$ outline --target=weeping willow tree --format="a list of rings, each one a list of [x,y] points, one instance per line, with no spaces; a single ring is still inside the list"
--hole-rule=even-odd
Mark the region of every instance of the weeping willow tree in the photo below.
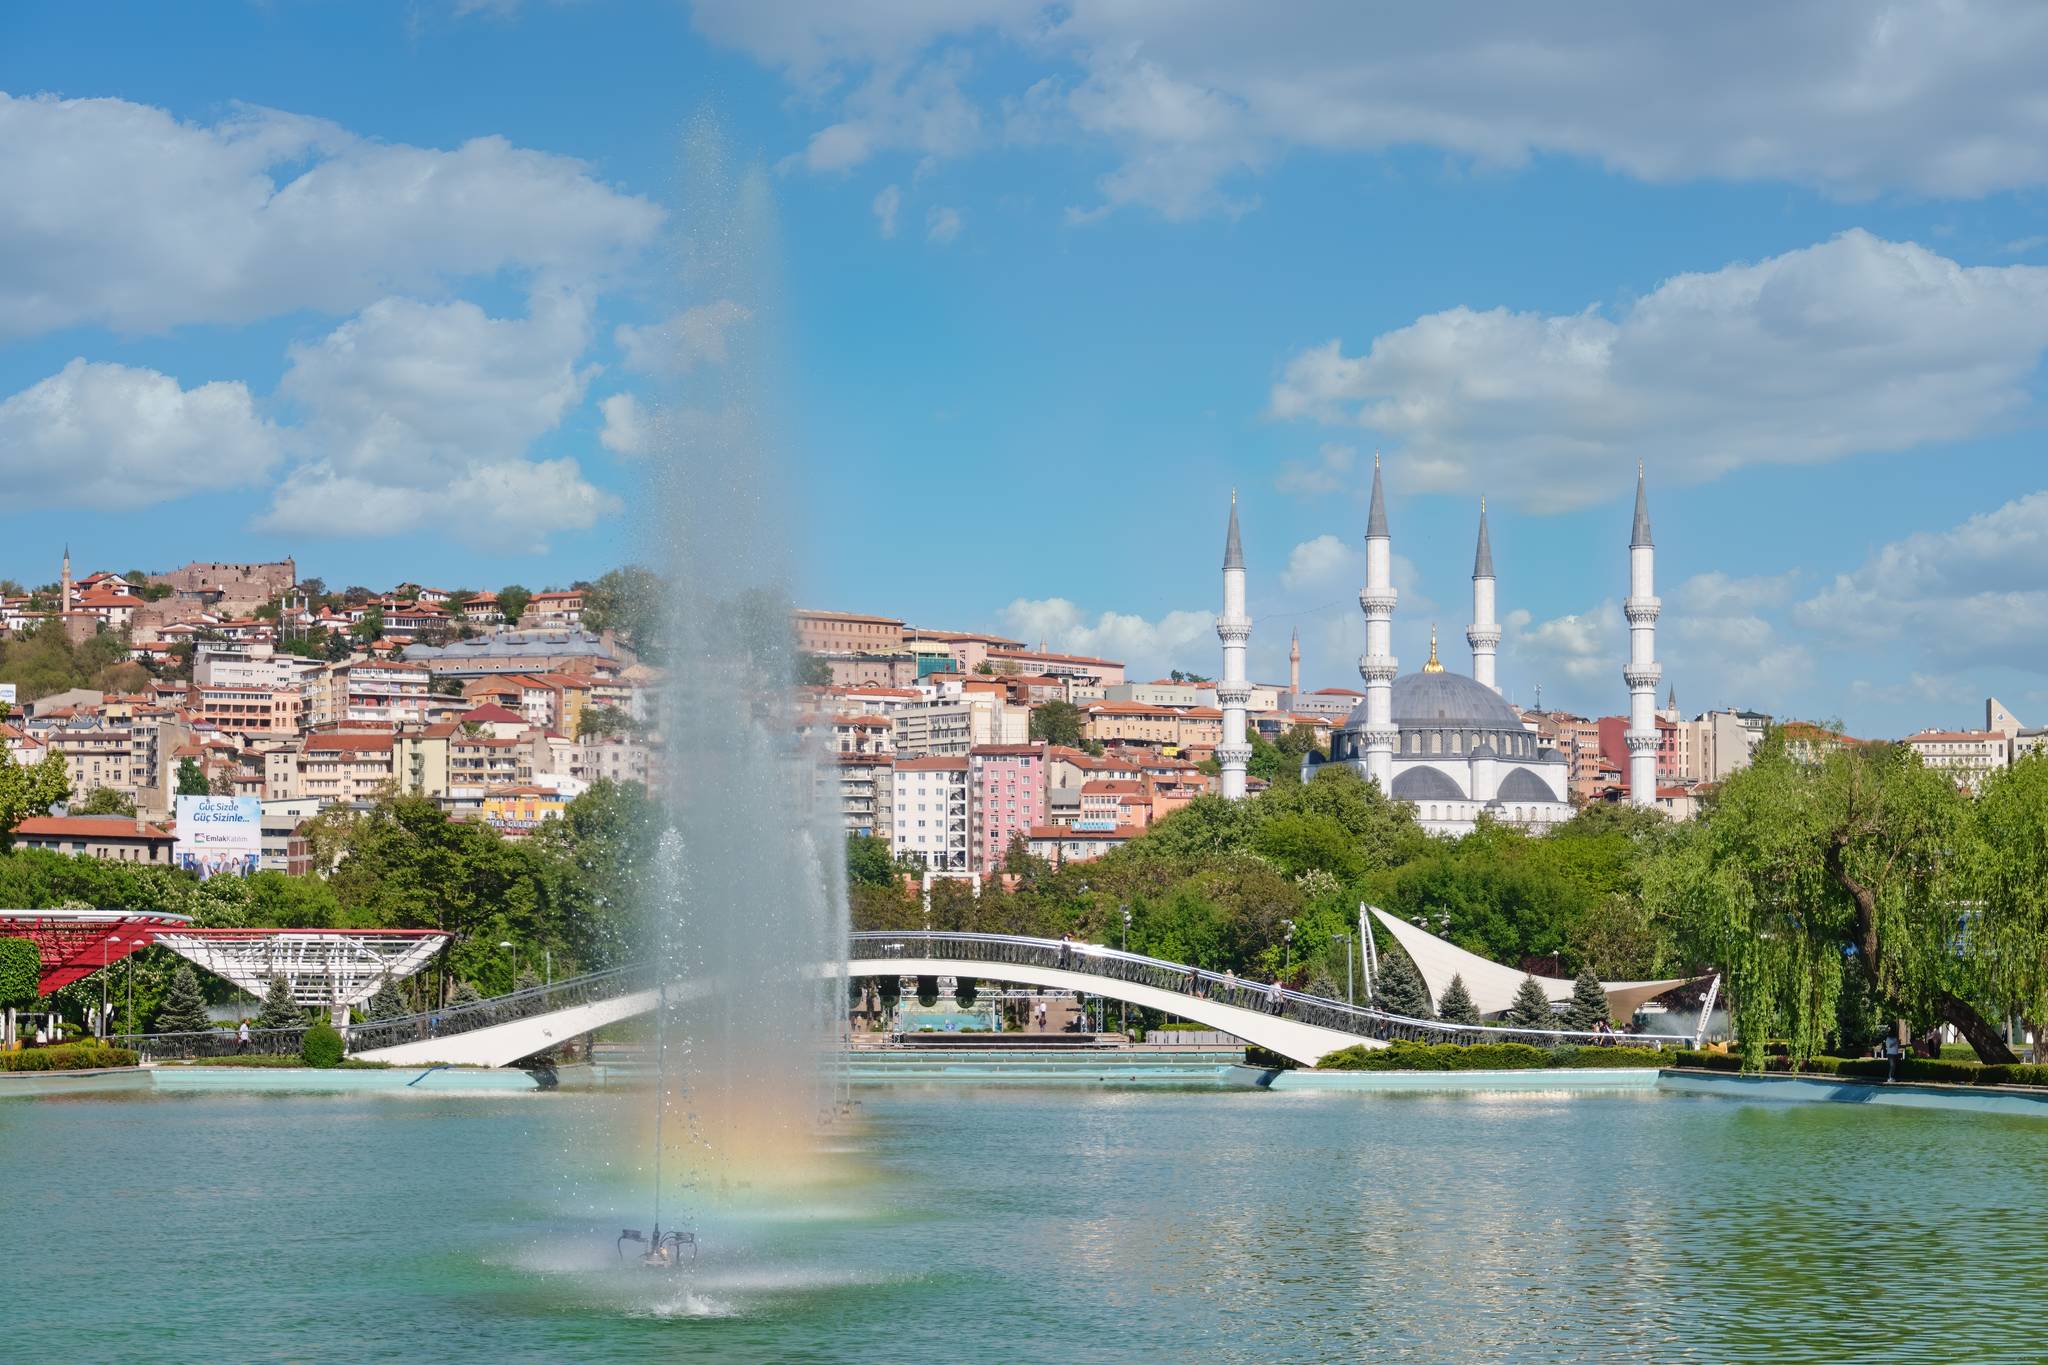
[[[2036,752],[1988,779],[1976,804],[1972,911],[1965,924],[1969,954],[1980,964],[1989,992],[2035,1026],[2035,1037],[2048,1021],[2048,754]]]
[[[1824,1046],[1848,974],[1899,1015],[1920,1025],[1953,1024],[1986,1062],[2015,1060],[1976,1002],[1995,997],[1962,929],[1975,869],[1978,822],[1951,782],[1901,746],[1842,746],[1815,763],[1797,762],[1775,738],[1760,747],[1754,764],[1725,783],[1701,818],[1662,844],[1645,869],[1644,894],[1652,909],[1668,917],[1692,952],[1724,970],[1732,1016],[1748,1065],[1761,1066],[1766,1038],[1783,1036],[1795,1057],[1810,1057]]]

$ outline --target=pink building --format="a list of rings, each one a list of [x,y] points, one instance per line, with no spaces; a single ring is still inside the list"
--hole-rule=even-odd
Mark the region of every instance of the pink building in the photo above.
[[[975,869],[987,874],[998,871],[1012,840],[1047,822],[1047,772],[1046,747],[1041,744],[975,746],[969,753],[974,823]]]

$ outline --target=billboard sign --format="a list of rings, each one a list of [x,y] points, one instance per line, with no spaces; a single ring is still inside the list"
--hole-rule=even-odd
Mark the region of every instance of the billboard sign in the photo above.
[[[197,872],[202,880],[217,875],[247,875],[257,870],[261,853],[261,801],[251,796],[231,797],[180,794],[176,800],[176,839],[174,865]]]

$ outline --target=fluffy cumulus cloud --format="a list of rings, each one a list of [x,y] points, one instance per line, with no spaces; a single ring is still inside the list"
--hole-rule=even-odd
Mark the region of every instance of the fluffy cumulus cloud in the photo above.
[[[1142,675],[1175,667],[1202,667],[1197,653],[1207,645],[1213,654],[1215,622],[1213,611],[1175,610],[1153,620],[1134,614],[1106,611],[1091,619],[1078,605],[1064,598],[1032,599],[1018,598],[998,613],[1003,630],[1034,645],[1042,639],[1055,650],[1121,660]]]
[[[0,402],[0,481],[9,504],[33,506],[60,504],[128,509],[194,494],[260,484],[280,458],[280,433],[258,413],[247,388],[239,382],[212,382],[185,389],[173,378],[153,370],[74,359],[63,370]]]
[[[1240,184],[1291,151],[1370,152],[1413,146],[1442,149],[1483,167],[1513,167],[1538,154],[1570,155],[1647,181],[1778,178],[1853,196],[1894,189],[1951,197],[2048,184],[2048,106],[2035,97],[2048,54],[2048,10],[2017,0],[1677,9],[1601,0],[1557,12],[1501,0],[1454,7],[1372,6],[1325,0],[1290,6],[1284,18],[1228,0],[918,0],[886,5],[848,5],[835,0],[692,0],[698,29],[784,73],[817,124],[798,160],[818,171],[840,171],[892,150],[927,156],[961,155],[996,141],[1061,139],[1104,151],[1115,160],[1078,218],[1137,203],[1174,217],[1243,210],[1253,201]]]
[[[553,530],[583,528],[617,508],[617,500],[586,482],[573,459],[531,461],[528,449],[580,403],[592,371],[578,363],[590,336],[587,306],[573,295],[540,293],[524,319],[495,319],[470,302],[431,304],[405,299],[382,299],[317,342],[294,347],[278,394],[303,416],[292,442],[303,458],[279,488],[264,523],[272,529],[314,534],[390,534],[432,525],[475,541],[539,550]]]
[[[633,394],[621,393],[606,397],[600,404],[603,424],[600,433],[600,444],[606,449],[623,456],[643,456],[651,451],[653,435],[649,418]]]
[[[1313,591],[1344,587],[1356,588],[1364,579],[1364,557],[1362,544],[1348,543],[1333,534],[1326,533],[1295,545],[1281,574],[1281,585],[1289,591]]]
[[[1813,462],[1966,438],[1996,427],[2022,407],[2048,338],[2048,267],[1964,267],[1925,248],[1852,231],[1828,242],[1755,263],[1673,277],[1611,317],[1593,309],[1565,316],[1452,308],[1378,337],[1356,354],[1334,341],[1295,354],[1270,393],[1274,416],[1371,429],[1402,446],[1402,479],[1412,491],[1487,489],[1518,497],[1537,510],[1557,510],[1609,498],[1639,454],[1656,452],[1659,480],[1696,483],[1746,465]]]
[[[751,310],[735,300],[719,299],[690,307],[661,323],[644,327],[628,325],[616,328],[615,338],[628,368],[649,375],[678,375],[705,366],[723,365],[728,359],[735,330],[752,318]]]
[[[156,331],[187,323],[238,323],[309,308],[339,315],[391,294],[434,292],[451,281],[515,270],[554,282],[586,283],[604,276],[653,238],[662,216],[652,203],[608,187],[575,159],[514,146],[501,137],[482,137],[445,151],[362,139],[333,123],[268,109],[243,108],[216,124],[187,123],[158,108],[117,100],[0,96],[0,164],[7,167],[7,192],[0,196],[0,339],[95,323],[126,332]]]
[[[2048,637],[2040,626],[2048,617],[2048,490],[2024,496],[1945,530],[1917,533],[1883,546],[1859,567],[1838,577],[1795,607],[1795,619],[1807,629],[1838,644],[1883,647],[1895,657],[1900,646],[1919,651],[1930,672],[1963,664],[1993,664],[2038,671],[2048,667]]]

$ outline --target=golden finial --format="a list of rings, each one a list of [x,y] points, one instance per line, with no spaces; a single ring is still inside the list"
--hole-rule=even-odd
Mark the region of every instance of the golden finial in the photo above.
[[[1444,667],[1440,661],[1438,654],[1436,625],[1432,622],[1431,631],[1430,654],[1422,672],[1432,674],[1445,672]]]

